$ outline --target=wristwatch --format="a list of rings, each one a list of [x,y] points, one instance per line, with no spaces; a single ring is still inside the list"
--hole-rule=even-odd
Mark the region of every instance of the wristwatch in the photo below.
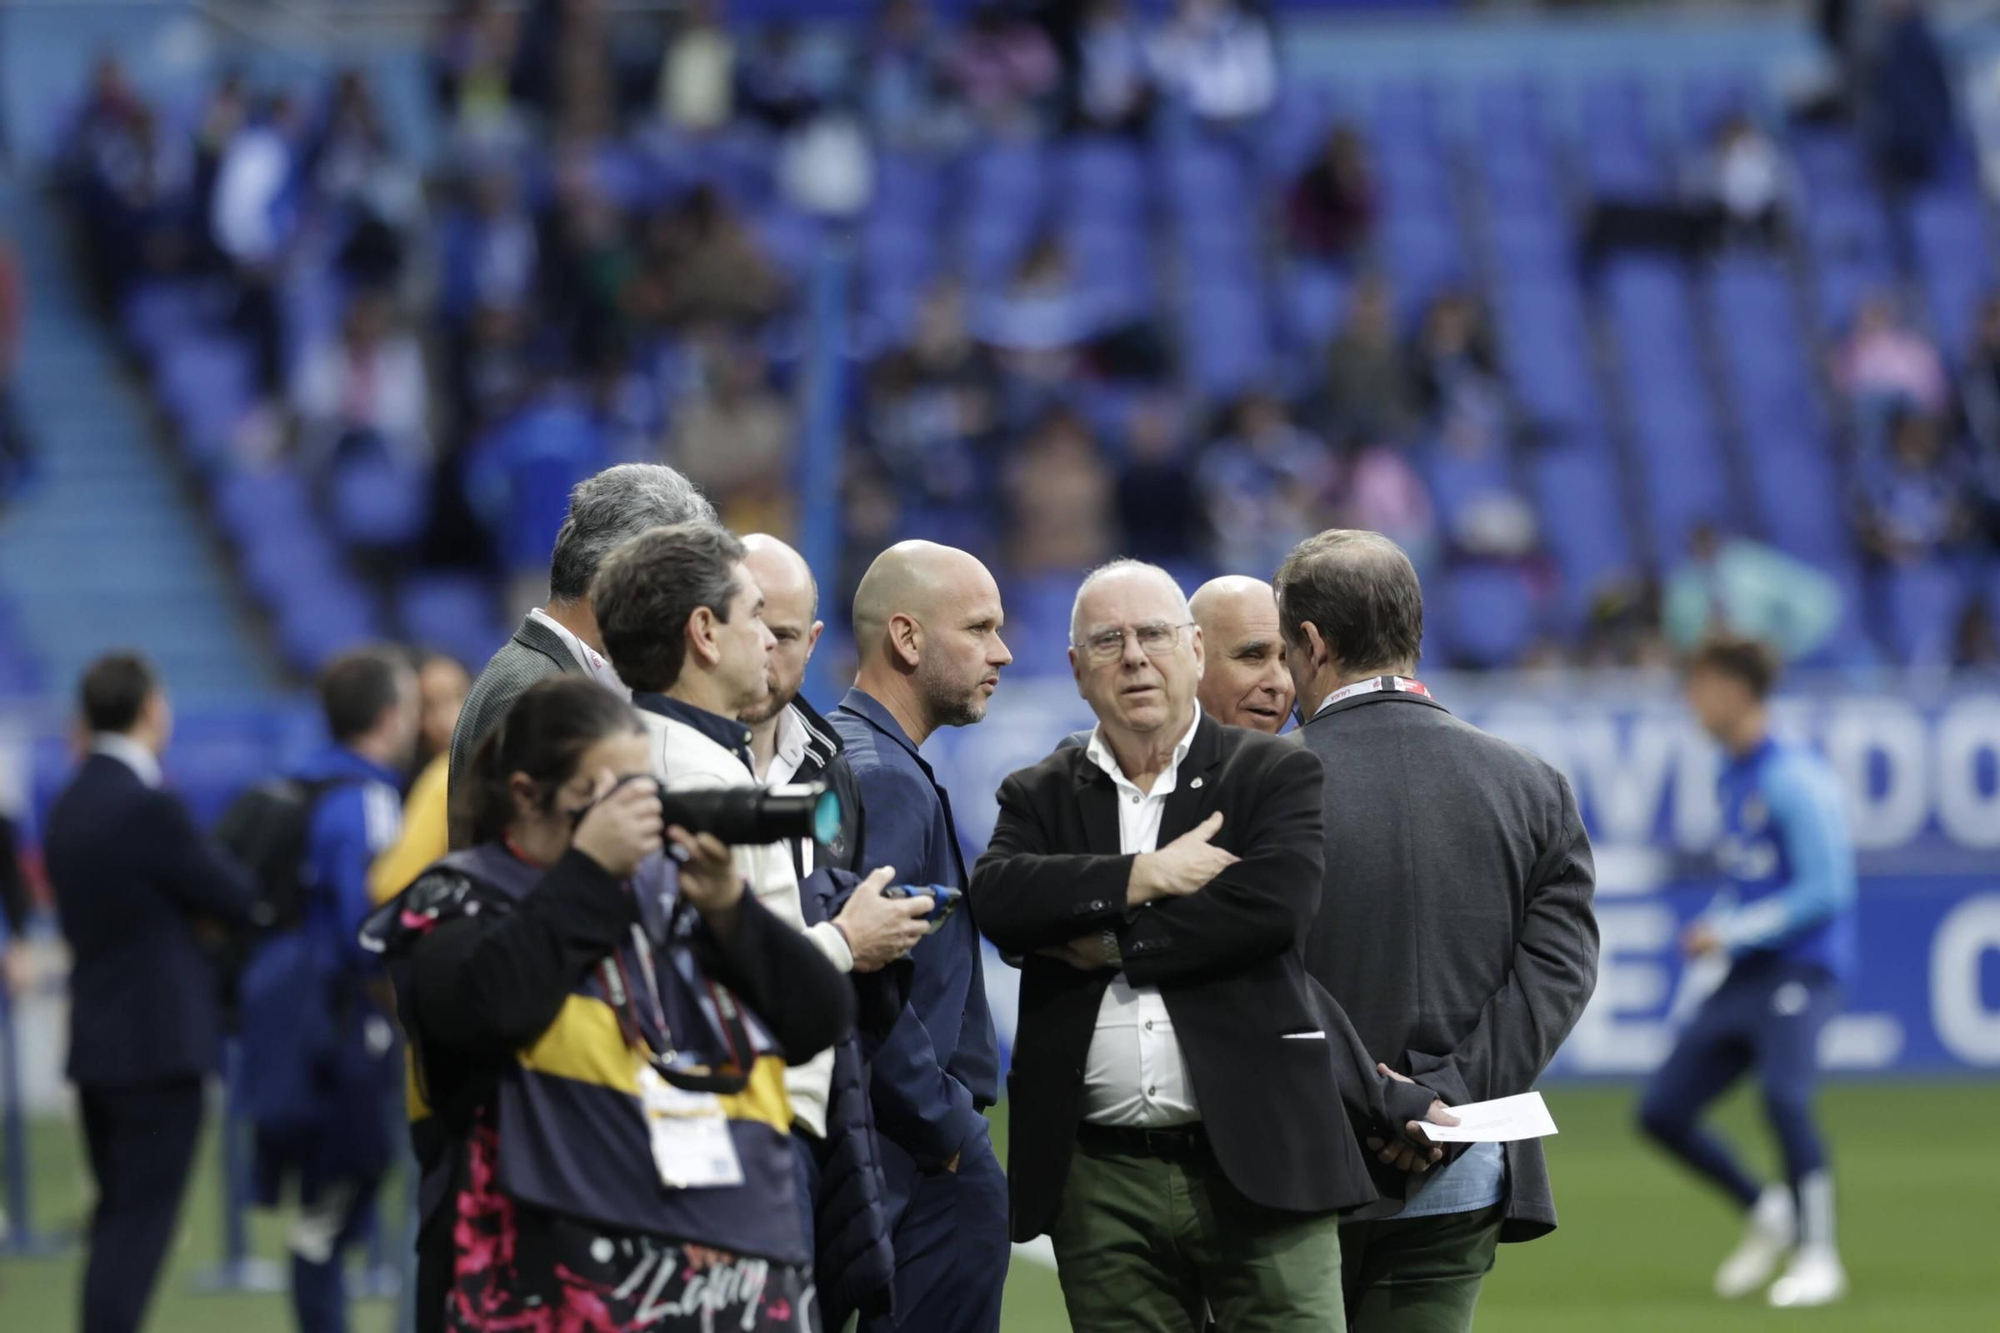
[[[1100,934],[1101,943],[1108,963],[1115,968],[1122,968],[1122,952],[1118,937],[1112,929],[1104,929]]]

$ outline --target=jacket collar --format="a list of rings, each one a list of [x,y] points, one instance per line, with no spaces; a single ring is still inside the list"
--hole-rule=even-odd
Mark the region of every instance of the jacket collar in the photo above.
[[[550,659],[564,672],[581,673],[585,670],[583,665],[557,632],[531,613],[525,619],[512,637],[512,642]]]
[[[1302,729],[1327,718],[1373,704],[1394,701],[1425,706],[1448,712],[1442,704],[1430,697],[1410,692],[1382,690],[1373,692],[1358,694],[1323,708],[1300,724]]]
[[[851,688],[838,708],[859,717],[888,736],[922,764],[922,759],[917,747],[887,707],[857,686]]]
[[[122,764],[134,774],[142,784],[150,788],[159,788],[164,781],[160,760],[149,748],[129,736],[120,733],[102,732],[92,736],[92,753],[112,759]]]
[[[1216,800],[1216,784],[1207,780],[1223,759],[1223,726],[1205,713],[1199,713],[1186,753],[1178,765],[1176,787],[1165,799],[1157,845],[1163,847],[1192,828]],[[1089,853],[1118,856],[1123,852],[1117,788],[1111,776],[1090,758],[1085,747],[1075,747],[1070,761],[1077,792],[1078,812],[1084,826]]]
[[[747,725],[738,720],[725,717],[658,693],[635,692],[631,700],[635,707],[687,726],[738,757],[748,768],[752,763],[750,753],[750,731]]]
[[[1210,772],[1220,764],[1222,756],[1221,725],[1204,711],[1198,711],[1197,722],[1187,744],[1187,750],[1176,769],[1179,779]],[[1098,735],[1094,728],[1091,732],[1079,733],[1085,738],[1073,767],[1076,786],[1081,787],[1100,782],[1109,787],[1113,785],[1110,775],[1088,756],[1088,748]],[[1188,782],[1177,780],[1177,790],[1187,790]]]
[[[800,695],[792,701],[787,710],[799,723],[805,740],[805,756],[795,776],[795,780],[804,781],[822,775],[842,751],[842,745],[834,728]]]

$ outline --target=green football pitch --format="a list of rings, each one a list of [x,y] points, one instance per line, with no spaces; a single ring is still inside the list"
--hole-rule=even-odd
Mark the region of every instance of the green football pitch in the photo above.
[[[1629,1089],[1559,1087],[1548,1096],[1562,1133],[1549,1147],[1563,1227],[1534,1245],[1504,1248],[1476,1319],[1480,1333],[1722,1333],[1742,1330],[1811,1328],[1816,1333],[1996,1333],[2000,1321],[2000,1084],[1834,1086],[1825,1097],[1825,1113],[1836,1155],[1842,1238],[1854,1292],[1842,1305],[1811,1312],[1772,1312],[1755,1303],[1725,1304],[1708,1295],[1708,1276],[1734,1238],[1734,1224],[1722,1205],[1668,1168],[1631,1133]],[[193,1277],[215,1255],[218,1201],[212,1160],[204,1160],[182,1234],[152,1311],[152,1333],[282,1333],[290,1327],[277,1297],[196,1295]],[[0,1260],[0,1329],[8,1333],[64,1333],[73,1328],[79,1259],[73,1254],[50,1260]],[[32,1136],[38,1222],[57,1227],[78,1223],[87,1199],[73,1128],[60,1122],[37,1125]],[[1060,1333],[1068,1329],[1053,1271],[1020,1257],[1009,1280],[1006,1333]],[[1721,1122],[1768,1162],[1770,1151],[1747,1095],[1726,1104]],[[390,1333],[394,1324],[386,1303],[358,1304],[354,1333]],[[278,1255],[280,1229],[266,1218],[252,1229],[259,1254]]]

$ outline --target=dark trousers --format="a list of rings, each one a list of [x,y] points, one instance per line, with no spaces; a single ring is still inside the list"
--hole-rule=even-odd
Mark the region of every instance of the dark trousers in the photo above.
[[[963,1152],[958,1170],[919,1177],[895,1229],[894,1318],[863,1315],[860,1333],[998,1333],[1003,1288],[1011,1253],[1008,1237],[1008,1198],[1005,1174],[983,1129]]]
[[[824,1144],[812,1138],[802,1125],[795,1122],[790,1136],[793,1147],[796,1184],[795,1193],[809,1260],[806,1266],[808,1273],[815,1270],[817,1258],[816,1210],[821,1170],[818,1155]],[[818,1333],[823,1326],[823,1311],[817,1300],[810,1311],[811,1333]]]
[[[140,1328],[177,1220],[197,1145],[203,1107],[203,1088],[198,1076],[131,1088],[81,1088],[80,1101],[87,1154],[99,1194],[89,1229],[89,1254],[84,1276],[82,1333],[131,1333]]]
[[[1699,1126],[1705,1108],[1754,1067],[1761,1087],[1766,1114],[1778,1140],[1791,1186],[1826,1164],[1825,1150],[1812,1115],[1819,1033],[1839,1008],[1838,986],[1823,968],[1775,959],[1752,959],[1738,964],[1699,1010],[1646,1090],[1639,1112],[1641,1129],[1699,1174],[1716,1184],[1745,1209],[1755,1203],[1761,1188],[1721,1140]]]
[[[1350,1333],[1469,1333],[1484,1276],[1492,1269],[1504,1217],[1504,1204],[1484,1209],[1426,1217],[1347,1223],[1340,1227],[1343,1298]]]

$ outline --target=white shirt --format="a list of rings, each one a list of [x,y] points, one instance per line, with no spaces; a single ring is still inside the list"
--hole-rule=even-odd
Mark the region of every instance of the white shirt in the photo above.
[[[807,757],[807,734],[805,724],[789,705],[777,715],[773,754],[764,772],[756,776],[764,785],[774,787],[791,783]],[[808,875],[813,872],[815,845],[811,840],[801,840],[800,847],[802,873]]]
[[[1132,986],[1121,971],[1109,984],[1101,1004],[1085,1067],[1083,1118],[1095,1124],[1157,1128],[1191,1123],[1201,1119],[1193,1088],[1167,1007],[1157,988]],[[1157,851],[1166,799],[1178,786],[1178,769],[1200,724],[1200,709],[1176,745],[1170,765],[1145,793],[1126,777],[1102,736],[1101,727],[1093,730],[1086,756],[1110,776],[1117,788],[1121,854],[1139,854]]]
[[[126,735],[115,733],[95,733],[92,740],[93,753],[105,755],[120,761],[133,771],[145,786],[157,789],[162,785],[163,775],[159,759],[148,747]]]
[[[605,657],[591,648],[567,628],[539,608],[529,611],[529,617],[550,630],[559,637],[585,672],[623,697],[629,697],[630,691],[618,677],[614,669]]]

